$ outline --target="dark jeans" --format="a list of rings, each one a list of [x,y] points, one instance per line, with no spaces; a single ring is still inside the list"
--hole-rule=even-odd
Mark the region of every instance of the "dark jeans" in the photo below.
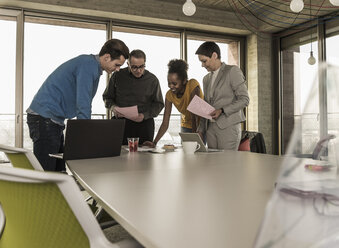
[[[181,132],[184,133],[192,133],[192,129],[190,128],[182,127],[181,125]]]
[[[155,126],[153,117],[151,118],[140,122],[135,122],[128,119],[125,119],[125,127],[124,132],[123,145],[127,145],[127,138],[134,137],[139,137],[139,145],[143,144],[146,141],[153,141],[154,135],[154,126]]]
[[[43,117],[39,115],[27,114],[27,123],[29,128],[30,136],[33,141],[33,150],[34,154],[40,163],[44,170],[49,171],[65,171],[65,164],[63,160],[50,157],[49,154],[58,153],[63,153],[64,137],[63,131],[65,127],[54,123],[51,119]]]

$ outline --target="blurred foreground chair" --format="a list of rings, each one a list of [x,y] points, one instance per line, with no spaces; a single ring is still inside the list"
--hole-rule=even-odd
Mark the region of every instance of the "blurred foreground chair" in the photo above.
[[[37,159],[33,153],[29,150],[22,148],[18,148],[4,145],[0,144],[0,151],[4,152],[7,157],[11,163],[13,167],[42,171],[44,171],[42,167]],[[112,226],[118,223],[105,213],[100,206],[97,206],[97,204],[91,196],[88,196],[85,200],[90,206],[97,219],[100,224],[101,228],[104,229]],[[79,184],[77,180],[73,177],[77,183],[82,192],[84,191],[83,187]],[[92,204],[88,203],[93,200]]]
[[[134,240],[126,240],[113,244],[108,241],[104,235],[87,204],[83,201],[83,197],[72,178],[64,174],[49,172],[43,172],[7,167],[0,167],[0,203],[2,210],[2,214],[0,214],[0,223],[5,223],[0,241],[0,248],[24,248],[28,247],[41,248],[84,248],[88,247],[103,248],[112,248],[143,247]]]
[[[244,130],[246,131],[242,131],[242,137],[238,150],[241,151],[249,151],[257,153],[266,153],[266,148],[264,138],[262,134],[263,133],[258,132],[248,131]]]
[[[0,206],[0,240],[1,238],[5,224],[5,218],[2,208],[1,203]]]
[[[43,171],[43,169],[39,162],[33,153],[29,150],[22,148],[20,148],[12,147],[0,144],[0,151],[4,152],[7,157],[11,163],[13,167]]]

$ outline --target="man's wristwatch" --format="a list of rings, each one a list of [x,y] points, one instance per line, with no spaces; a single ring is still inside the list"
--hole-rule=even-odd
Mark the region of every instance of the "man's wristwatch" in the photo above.
[[[224,109],[222,107],[221,109],[221,113],[224,113]]]

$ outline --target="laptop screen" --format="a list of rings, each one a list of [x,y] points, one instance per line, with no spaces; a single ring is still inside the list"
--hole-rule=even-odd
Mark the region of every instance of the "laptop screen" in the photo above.
[[[207,149],[200,136],[198,133],[179,133],[180,137],[181,137],[182,141],[196,141],[199,145],[200,143],[200,147],[197,151],[203,152],[207,152]]]
[[[94,119],[86,120],[68,120],[66,129],[64,153],[63,156],[64,160],[83,159],[92,158],[107,157],[120,156],[122,141],[123,138],[125,121],[123,119],[101,120]]]

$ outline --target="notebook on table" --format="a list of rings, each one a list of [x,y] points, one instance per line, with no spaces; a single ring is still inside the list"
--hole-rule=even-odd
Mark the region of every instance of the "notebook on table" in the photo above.
[[[51,156],[62,158],[65,160],[84,159],[92,158],[120,156],[124,130],[125,120],[121,119],[100,120],[94,119],[85,120],[81,119],[82,120],[68,120],[66,128],[64,152],[63,154],[51,154]]]
[[[225,150],[220,149],[214,149],[206,147],[201,138],[199,134],[197,133],[179,133],[180,137],[181,137],[182,141],[196,141],[200,146],[200,148],[196,151],[199,152],[221,152]]]

